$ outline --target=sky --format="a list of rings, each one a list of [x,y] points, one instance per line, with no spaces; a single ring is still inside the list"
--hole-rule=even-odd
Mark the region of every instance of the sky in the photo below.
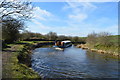
[[[26,29],[32,32],[36,32],[39,33],[46,34],[51,31],[54,32],[55,32],[59,35],[74,36],[85,37],[89,34],[93,32],[99,33],[100,32],[109,32],[114,35],[117,35],[118,33],[118,3],[116,2],[71,2],[67,1],[69,2],[33,2],[32,5],[34,6],[33,15],[33,19],[32,17],[31,21],[27,22],[27,23],[28,28]]]

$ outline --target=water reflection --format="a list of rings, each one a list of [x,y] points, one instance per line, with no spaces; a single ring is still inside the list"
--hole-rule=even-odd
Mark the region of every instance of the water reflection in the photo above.
[[[117,59],[114,59],[107,57],[103,54],[99,54],[95,53],[80,49],[81,48],[75,48],[73,45],[72,47],[64,49],[66,50],[62,50],[64,51],[59,50],[55,50],[55,49],[51,47],[45,48],[38,48],[33,51],[32,60],[32,68],[40,74],[40,76],[50,78],[61,78],[65,77],[70,78],[90,78],[94,77],[107,78],[117,78],[118,76],[118,63]]]

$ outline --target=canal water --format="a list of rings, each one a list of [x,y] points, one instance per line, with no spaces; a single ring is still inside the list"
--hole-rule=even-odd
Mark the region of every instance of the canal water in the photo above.
[[[55,50],[54,48],[50,47],[48,47],[38,48],[33,51],[32,59],[32,67],[34,70],[34,71],[38,72],[41,77],[44,78],[118,78],[118,76],[120,76],[118,72],[118,59],[116,59],[112,58],[107,55],[103,54],[100,54],[96,53],[81,49],[82,48],[77,48],[74,46],[67,48],[62,51],[63,50]]]

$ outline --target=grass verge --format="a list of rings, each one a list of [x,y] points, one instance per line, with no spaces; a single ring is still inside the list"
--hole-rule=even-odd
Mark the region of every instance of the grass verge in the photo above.
[[[13,44],[8,44],[6,45],[10,47],[9,48],[5,48],[3,52],[2,53],[3,57],[2,55],[3,63],[3,64],[2,68],[3,66],[3,72],[2,70],[3,74],[2,77],[5,78],[40,78],[40,76],[29,67],[30,65],[30,57],[29,55],[31,48],[32,45],[36,43],[32,42],[23,42],[25,43],[24,45],[22,41],[18,42],[17,42]],[[18,56],[20,56],[21,54],[21,57],[18,58]]]

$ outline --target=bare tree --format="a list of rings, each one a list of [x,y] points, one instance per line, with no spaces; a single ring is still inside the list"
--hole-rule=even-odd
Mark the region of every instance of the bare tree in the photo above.
[[[33,7],[29,4],[31,4],[31,2],[25,2],[18,0],[20,1],[17,0],[9,2],[6,0],[2,0],[4,1],[0,1],[0,16],[2,21],[6,20],[6,18],[10,17],[14,18],[18,20],[26,20],[31,18],[32,14]]]
[[[3,33],[2,35],[4,40],[10,42],[16,41],[18,39],[19,35],[19,30],[24,29],[24,23],[25,21],[30,19],[32,17],[32,13],[33,7],[31,6],[31,2],[23,1],[25,2],[18,0],[10,1],[4,0],[2,1],[0,1],[0,20],[1,18],[0,24],[2,24],[2,33]]]
[[[101,32],[99,33],[98,34],[98,40],[101,45],[107,45],[105,46],[109,45],[107,46],[112,45],[110,39],[111,41],[110,37],[111,33],[107,32]]]
[[[92,44],[92,45],[97,43],[97,33],[93,32],[94,33],[89,34],[86,41],[87,41],[88,44]]]
[[[49,40],[56,40],[57,38],[57,33],[53,32],[49,32],[46,36]]]

